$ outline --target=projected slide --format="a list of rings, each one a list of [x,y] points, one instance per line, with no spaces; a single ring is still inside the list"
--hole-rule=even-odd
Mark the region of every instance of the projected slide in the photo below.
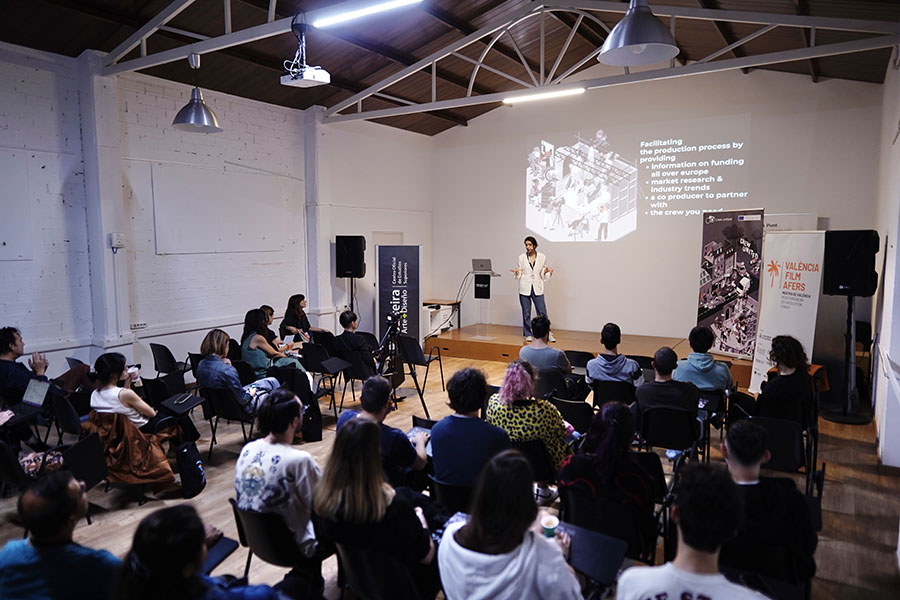
[[[570,145],[554,147],[551,143],[542,140],[529,154],[526,172],[526,228],[551,241],[616,241],[637,229],[638,194],[637,181],[639,168],[612,149],[604,131],[600,129],[589,139],[576,134]]]

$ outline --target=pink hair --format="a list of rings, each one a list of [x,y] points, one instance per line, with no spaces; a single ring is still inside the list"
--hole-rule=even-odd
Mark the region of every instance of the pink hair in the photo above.
[[[527,400],[532,398],[534,389],[533,369],[529,363],[519,359],[515,359],[509,366],[506,372],[504,380],[499,393],[499,399],[506,404],[511,404],[518,400]]]

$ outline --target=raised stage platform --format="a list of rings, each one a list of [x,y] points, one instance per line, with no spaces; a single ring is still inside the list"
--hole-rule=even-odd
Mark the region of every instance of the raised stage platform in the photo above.
[[[476,324],[457,329],[453,329],[426,340],[425,347],[426,354],[437,344],[443,356],[481,360],[508,362],[518,357],[519,349],[525,344],[520,326]],[[619,350],[622,354],[631,355],[651,356],[662,346],[670,346],[680,358],[685,358],[691,351],[686,338],[680,338],[623,334]],[[599,332],[589,332],[554,329],[553,333],[557,341],[552,346],[564,350],[580,350],[597,354],[602,347]],[[740,388],[749,386],[752,361],[725,356],[719,358],[732,362],[732,375]]]

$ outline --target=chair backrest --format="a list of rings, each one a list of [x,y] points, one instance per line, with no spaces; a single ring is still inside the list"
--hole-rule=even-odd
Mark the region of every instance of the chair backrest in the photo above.
[[[160,379],[165,383],[166,391],[168,395],[167,397],[175,394],[184,393],[186,389],[184,378],[184,372],[180,371],[176,371],[162,376]]]
[[[785,472],[795,472],[806,466],[806,461],[803,442],[802,430],[800,424],[795,421],[768,417],[750,417],[753,423],[761,426],[766,430],[768,439],[768,449],[771,454],[771,459],[762,467]]]
[[[171,395],[168,390],[164,377],[150,378],[145,378],[141,377],[141,381],[144,392],[144,398],[146,402],[155,408],[159,408],[162,402]]]
[[[379,344],[378,338],[372,333],[363,331],[357,331],[356,333],[362,337],[365,341],[371,352],[375,352],[378,350]]]
[[[268,369],[267,374],[268,377],[274,377],[285,387],[294,393],[300,400],[304,406],[308,406],[312,400],[312,396],[309,381],[307,373],[293,366],[273,366]]]
[[[699,440],[700,432],[699,422],[691,413],[682,410],[663,408],[654,408],[641,413],[642,426],[641,437],[650,446],[681,450],[692,447]]]
[[[427,418],[420,417],[416,415],[412,415],[412,427],[421,427],[430,430],[437,422],[436,420],[432,420]]]
[[[59,427],[63,432],[76,435],[81,437],[82,432],[81,421],[77,412],[66,397],[54,393],[50,394],[55,416]]]
[[[594,358],[594,354],[585,351],[573,350],[566,350],[564,353],[573,367],[586,368],[587,362]]]
[[[63,456],[64,463],[75,478],[84,482],[87,489],[91,489],[106,478],[108,473],[102,445],[98,434],[94,432],[79,441],[64,451]]]
[[[596,496],[578,487],[560,486],[561,520],[628,542],[627,557],[636,558],[643,556],[651,543],[642,534],[638,512],[633,505],[623,505],[620,500],[600,495]]]
[[[365,380],[375,374],[371,366],[363,357],[359,352],[352,352],[344,354],[344,359],[349,362],[351,366],[344,370],[344,376],[349,379]]]
[[[70,369],[74,368],[80,365],[85,364],[84,362],[74,357],[66,357],[67,364],[69,368]]]
[[[149,344],[154,360],[154,368],[160,373],[167,374],[178,370],[177,363],[172,353],[168,347],[161,344],[151,343]]]
[[[304,344],[302,349],[303,355],[306,361],[306,367],[309,372],[316,373],[322,373],[327,372],[322,368],[322,363],[330,357],[326,349],[321,345],[309,342]]]
[[[197,369],[200,362],[204,357],[202,354],[196,353],[189,353],[188,355],[190,366],[191,373],[196,380],[197,374]]]
[[[335,347],[334,334],[326,331],[311,331],[310,333],[313,342],[324,347],[330,356],[336,356]]]
[[[234,499],[230,498],[241,545],[249,548],[251,552],[267,563],[283,567],[293,567],[303,560],[303,555],[297,545],[294,537],[281,515],[277,513],[262,513],[254,511],[240,509]]]
[[[247,422],[253,422],[253,416],[248,414],[244,409],[234,398],[230,390],[223,389],[201,388],[200,393],[211,405],[215,415],[222,419]]]
[[[16,454],[6,442],[0,440],[0,482],[16,485],[27,483],[30,479],[23,469],[18,461]]]
[[[437,479],[433,475],[429,475],[434,496],[439,503],[451,514],[458,512],[468,513],[470,510],[471,499],[474,491],[474,486],[461,486],[451,485]]]
[[[701,403],[705,404],[704,409],[710,413],[720,413],[724,410],[725,404],[725,397],[724,390],[702,390],[698,389],[699,398]]]
[[[238,376],[242,386],[249,385],[258,379],[254,369],[249,363],[241,360],[232,361],[232,366],[234,366],[238,373]]]
[[[482,404],[480,415],[481,420],[486,420],[486,414],[488,402],[493,395],[498,394],[500,390],[500,386],[488,385],[486,395]]]
[[[552,397],[548,400],[558,409],[564,420],[571,424],[576,431],[583,434],[590,428],[591,422],[594,416],[594,411],[592,406],[586,402],[582,401],[574,401]]]
[[[399,559],[388,553],[374,549],[341,544],[335,544],[349,587],[356,595],[367,600],[419,600],[421,595],[408,569]]]
[[[642,371],[644,380],[645,382],[654,380],[655,374],[652,364],[652,357],[640,355],[627,355],[626,357],[635,361],[640,367]]]
[[[665,475],[660,457],[654,452],[629,452],[628,456],[634,460],[644,471],[651,478],[652,484],[651,495],[654,502],[662,505],[668,492]]]
[[[630,405],[636,400],[635,391],[635,387],[631,382],[617,381],[605,381],[593,380],[591,386],[593,393],[593,402],[594,406],[601,406],[606,403],[611,401],[615,401]]]
[[[416,365],[425,365],[426,362],[423,350],[416,339],[410,336],[398,336],[401,351],[406,359],[410,362]]]
[[[512,447],[522,453],[531,465],[534,472],[535,481],[544,482],[555,481],[557,475],[543,442],[539,440],[530,440],[525,442],[517,441],[512,441]]]
[[[233,362],[242,360],[242,350],[239,342],[233,338],[229,338],[227,357]]]
[[[539,369],[536,384],[536,388],[534,393],[535,397],[548,399],[551,396],[568,399],[569,395],[566,385],[566,381],[562,372],[557,368],[544,368]]]

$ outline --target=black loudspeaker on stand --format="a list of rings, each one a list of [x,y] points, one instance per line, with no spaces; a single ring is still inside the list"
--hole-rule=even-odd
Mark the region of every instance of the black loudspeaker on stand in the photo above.
[[[335,237],[336,278],[350,278],[350,309],[354,311],[354,289],[355,285],[353,279],[365,277],[366,267],[364,256],[366,244],[364,235],[339,235]]]
[[[842,388],[843,406],[841,410],[824,411],[821,416],[830,421],[848,424],[868,424],[873,418],[869,415],[858,412],[859,402],[859,392],[856,380],[856,366],[854,306],[855,297],[871,297],[877,289],[877,273],[875,269],[875,256],[879,250],[879,234],[873,230],[853,230],[849,231],[826,231],[825,241],[823,290],[826,295],[847,296],[847,329],[845,335],[845,351],[844,380]]]

